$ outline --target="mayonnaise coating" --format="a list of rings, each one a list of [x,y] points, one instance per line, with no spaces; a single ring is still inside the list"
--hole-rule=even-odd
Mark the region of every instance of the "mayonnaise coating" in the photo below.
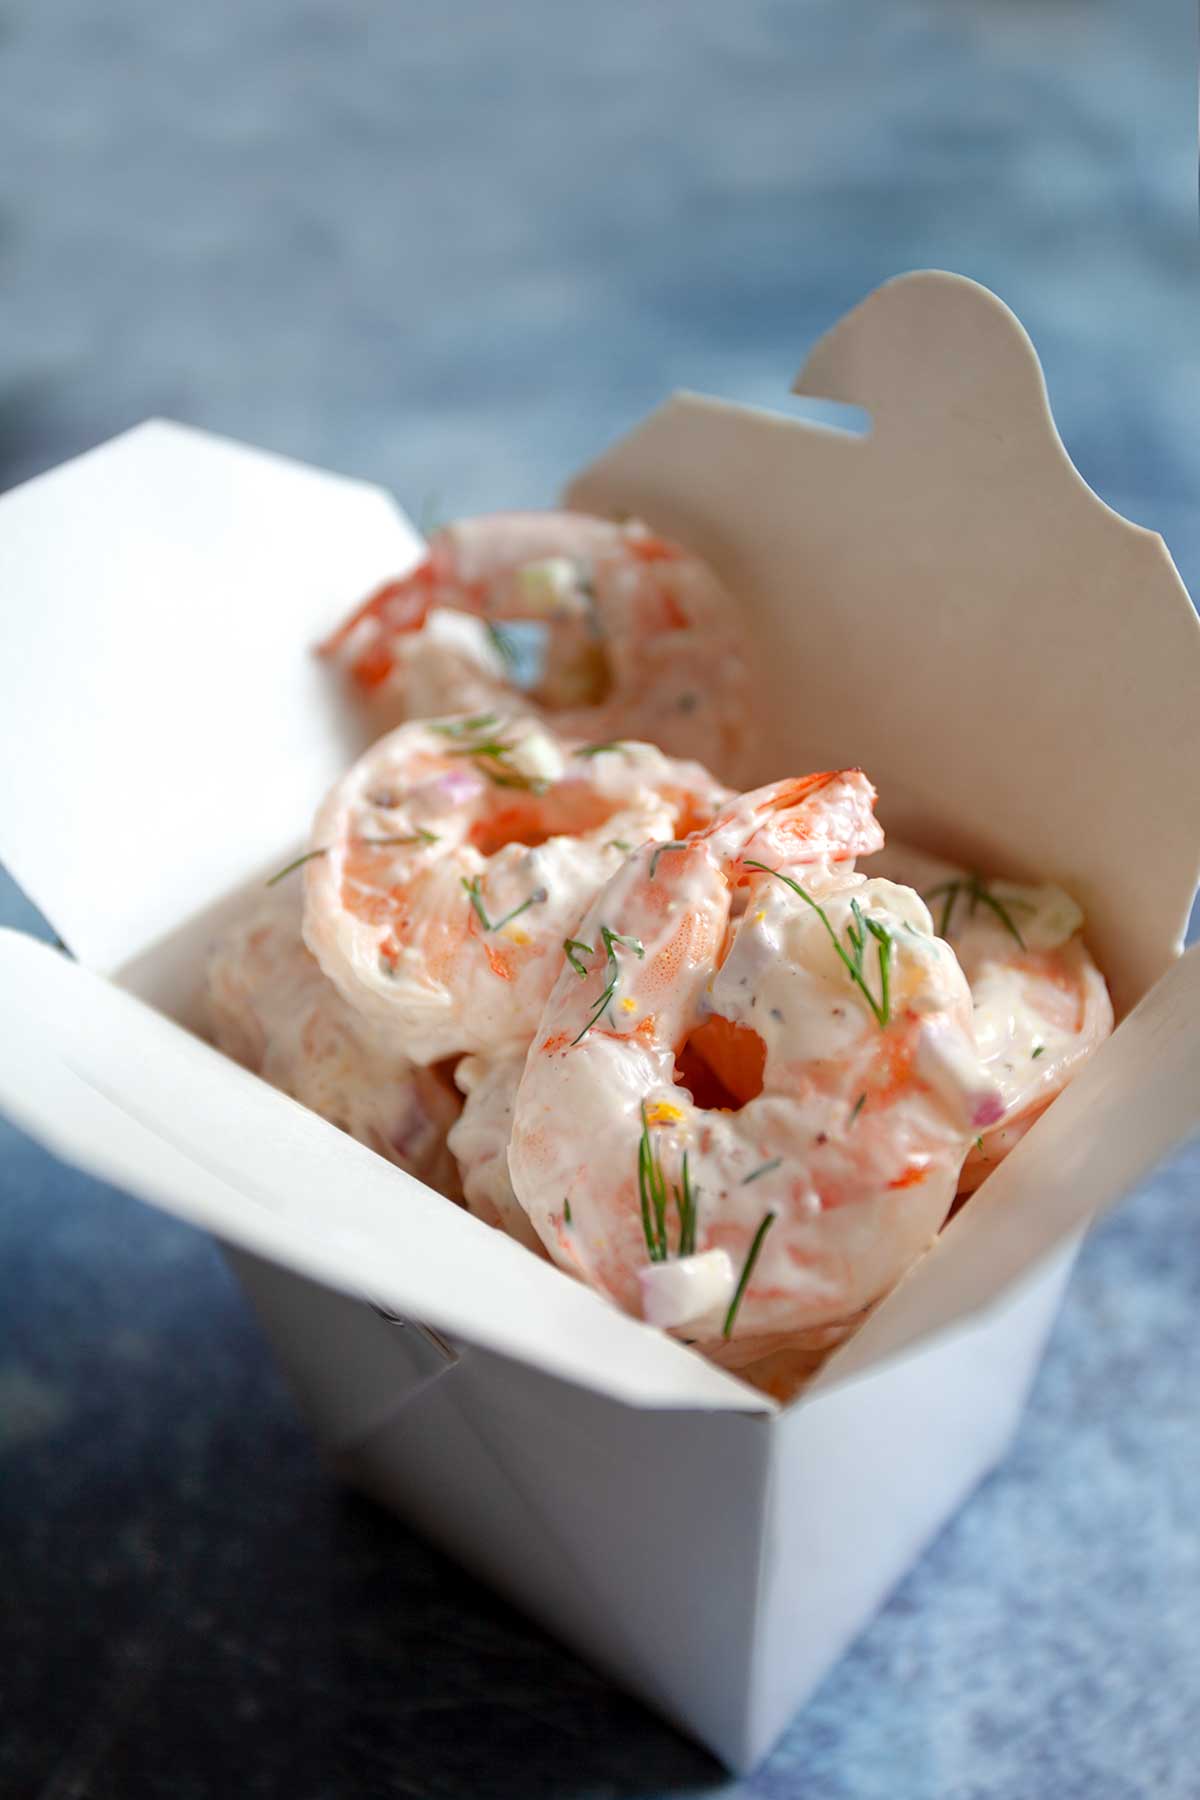
[[[973,1048],[969,988],[952,950],[935,936],[927,909],[912,891],[853,872],[852,858],[880,845],[865,778],[848,770],[745,795],[682,846],[637,851],[600,892],[578,929],[577,966],[565,959],[541,1019],[517,1094],[508,1164],[515,1191],[553,1257],[631,1311],[666,1322],[731,1366],[759,1358],[790,1338],[850,1321],[888,1289],[932,1240],[949,1211],[968,1144],[1003,1108]],[[659,1275],[665,1264],[708,1258],[701,1281]]]
[[[410,1055],[423,1063],[470,1051],[488,1055],[528,1044],[569,935],[594,894],[637,844],[668,839],[710,818],[728,794],[700,765],[672,760],[650,745],[623,741],[599,749],[560,738],[534,718],[488,714],[406,725],[376,743],[334,789],[317,815],[305,877],[305,939],[326,973],[353,1008],[399,1033]]]
[[[707,565],[682,547],[653,534],[637,521],[613,522],[578,513],[548,511],[489,515],[448,524],[431,535],[427,557],[409,576],[379,588],[325,644],[325,653],[345,656],[357,691],[372,704],[382,724],[444,712],[522,709],[539,714],[561,734],[599,741],[619,736],[654,742],[668,755],[701,759],[728,780],[736,776],[748,729],[748,688],[736,614],[730,597]],[[536,639],[535,668],[521,672],[532,639]],[[473,632],[448,623],[454,616],[476,627]]]
[[[393,1034],[378,1029],[345,1002],[305,947],[301,934],[301,892],[294,877],[289,885],[256,897],[212,949],[206,971],[206,1010],[213,1043],[240,1063],[401,1168],[453,1198],[460,1192],[457,1168],[447,1146],[447,1133],[460,1111],[456,1094],[444,1074],[412,1063]]]

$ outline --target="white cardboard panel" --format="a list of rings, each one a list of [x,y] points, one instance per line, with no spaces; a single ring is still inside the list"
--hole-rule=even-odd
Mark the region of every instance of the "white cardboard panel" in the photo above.
[[[634,1320],[331,1126],[100,976],[16,932],[0,932],[0,989],[17,1029],[0,1034],[0,1095],[12,1117],[58,1154],[244,1250],[472,1342],[484,1344],[646,1407],[681,1406],[769,1413],[773,1404],[659,1332]]]
[[[636,511],[711,557],[740,598],[756,658],[755,711],[763,780],[820,767],[861,766],[875,779],[888,832],[975,868],[1062,882],[1085,906],[1091,943],[1124,1011],[1163,973],[1179,950],[1200,868],[1200,623],[1161,539],[1111,512],[1087,487],[1065,454],[1049,412],[1040,366],[1022,326],[992,293],[960,277],[929,271],[888,282],[842,320],[811,354],[796,389],[870,408],[873,430],[861,438],[691,395],[676,396],[571,483],[571,502],[611,516]]]
[[[83,962],[110,971],[243,880],[279,847],[306,836],[317,801],[348,760],[357,729],[312,647],[375,583],[415,561],[421,542],[382,491],[176,425],[154,421],[0,498],[0,763],[0,851],[19,882]]]

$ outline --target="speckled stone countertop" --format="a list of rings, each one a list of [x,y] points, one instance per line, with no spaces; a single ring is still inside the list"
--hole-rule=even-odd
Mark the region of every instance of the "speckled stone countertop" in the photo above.
[[[1193,590],[1200,572],[1200,340],[1195,203],[1194,16],[1173,0],[866,0],[566,8],[547,0],[511,7],[222,0],[188,11],[137,0],[0,1],[0,488],[158,411],[385,482],[414,508],[433,495],[444,513],[549,500],[568,472],[678,383],[776,407],[808,342],[883,276],[934,263],[983,278],[1015,306],[1041,350],[1062,431],[1082,471],[1110,503],[1165,533]],[[630,1800],[716,1795],[758,1800],[1192,1800],[1200,1790],[1200,1147],[1182,1153],[1089,1240],[1012,1456],[943,1534],[755,1775],[737,1782],[374,1508],[339,1491],[315,1458],[228,1270],[208,1240],[49,1160],[6,1128],[0,1151],[0,1796],[49,1800],[221,1797]],[[3,921],[45,930],[14,890],[4,887]]]

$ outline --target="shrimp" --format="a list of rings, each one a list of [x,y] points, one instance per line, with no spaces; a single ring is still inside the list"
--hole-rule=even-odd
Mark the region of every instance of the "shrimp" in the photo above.
[[[382,707],[387,721],[457,711],[511,710],[516,703],[536,711],[563,734],[603,741],[622,736],[655,742],[667,755],[703,759],[731,779],[737,772],[747,724],[747,683],[733,603],[710,569],[691,553],[632,522],[618,524],[582,514],[547,512],[490,515],[449,525],[433,534],[426,559],[408,576],[379,589],[319,647],[324,655],[345,654],[356,689]]]
[[[741,1367],[802,1339],[833,1344],[930,1244],[950,1210],[968,1144],[1003,1108],[973,1049],[969,987],[951,949],[935,937],[927,907],[910,890],[854,872],[853,858],[881,846],[870,783],[855,770],[777,784],[746,796],[683,844],[640,848],[606,884],[577,928],[576,956],[563,959],[517,1091],[509,1156],[512,1187],[553,1258],[632,1313],[679,1334],[728,1366]]]
[[[436,1070],[419,1067],[350,1008],[320,970],[302,941],[300,895],[282,888],[257,900],[215,945],[207,965],[206,996],[210,1033],[217,1047],[285,1093],[400,1167],[453,1199],[460,1193],[457,1169],[447,1147],[447,1132],[458,1115],[459,1103],[449,1080]]]
[[[529,1219],[513,1193],[507,1162],[513,1103],[526,1058],[527,1047],[524,1043],[491,1059],[467,1055],[456,1065],[455,1082],[465,1097],[462,1113],[450,1132],[448,1142],[459,1168],[465,1203],[469,1211],[513,1237],[543,1258],[546,1252]]]
[[[583,746],[560,740],[532,719],[478,715],[402,726],[375,745],[334,789],[317,815],[306,871],[304,938],[326,974],[353,1007],[395,1031],[413,1060],[428,1062],[467,1052],[488,1054],[531,1038],[567,939],[597,890],[637,844],[680,836],[711,817],[728,795],[699,765],[674,761],[647,744]]]
[[[961,1187],[970,1193],[1010,1151],[1113,1028],[1113,1010],[1106,983],[1082,941],[1083,913],[1073,899],[1058,885],[1025,885],[973,875],[906,847],[887,850],[883,865],[898,878],[920,889],[933,911],[939,935],[953,946],[972,990],[975,1040],[980,1057],[1004,1097],[1004,1112],[997,1122],[978,1136],[965,1163]]]

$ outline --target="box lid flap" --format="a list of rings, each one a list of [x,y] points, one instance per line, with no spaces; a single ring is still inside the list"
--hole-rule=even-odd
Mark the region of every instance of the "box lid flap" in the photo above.
[[[740,598],[755,666],[758,775],[765,781],[799,769],[862,765],[881,789],[880,815],[889,833],[970,867],[1064,884],[1086,909],[1089,939],[1122,1012],[1138,999],[1178,954],[1200,868],[1200,624],[1161,538],[1113,513],[1080,478],[1056,433],[1036,353],[1018,320],[991,292],[956,275],[926,271],[890,281],[851,312],[814,348],[795,391],[867,407],[874,423],[865,437],[695,396],[678,395],[571,484],[571,503],[610,515],[636,512],[710,556]]]
[[[13,931],[0,931],[0,989],[6,1014],[22,1019],[22,1031],[0,1033],[0,1099],[16,1121],[61,1157],[230,1242],[326,1284],[634,1405],[767,1413],[772,1404],[658,1331],[635,1321],[275,1090],[143,1003],[46,946]]]
[[[357,745],[356,728],[343,712],[338,684],[314,661],[310,646],[376,582],[416,561],[421,542],[383,491],[176,425],[153,421],[0,498],[0,761],[0,855],[81,961],[106,970],[117,968],[308,831],[315,806]]]

